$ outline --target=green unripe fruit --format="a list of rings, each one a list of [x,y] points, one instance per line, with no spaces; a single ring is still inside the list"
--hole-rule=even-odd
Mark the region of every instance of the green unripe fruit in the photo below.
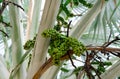
[[[76,39],[71,37],[66,37],[65,35],[61,34],[54,29],[49,29],[45,30],[42,34],[42,36],[46,38],[50,38],[50,47],[49,45],[48,51],[49,55],[53,58],[53,62],[55,65],[59,65],[60,63],[60,58],[66,54],[68,50],[73,50],[73,52],[76,56],[80,56],[86,49],[86,47],[80,42]],[[34,37],[33,40],[29,40],[25,43],[24,48],[26,50],[27,50],[34,47],[36,37]]]
[[[60,58],[67,53],[67,51],[71,49],[72,51],[73,49],[74,54],[78,56],[80,56],[86,49],[86,47],[80,42],[76,39],[71,37],[66,37],[65,35],[61,34],[55,30],[53,29],[47,29],[49,30],[45,30],[42,34],[43,37],[47,38],[47,37],[51,38],[50,43],[50,45],[48,51],[49,55],[53,58],[53,62],[55,65],[59,65],[60,63]]]

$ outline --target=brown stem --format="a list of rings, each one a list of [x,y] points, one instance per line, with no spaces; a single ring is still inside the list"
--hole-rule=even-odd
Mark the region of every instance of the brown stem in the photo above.
[[[109,42],[104,46],[107,47],[113,43],[119,40],[120,40],[117,36],[115,39]]]
[[[116,51],[120,51],[120,48],[116,48],[106,47],[108,48],[100,47],[87,47],[87,50],[95,50],[102,51],[102,50],[106,51],[110,51],[115,52]]]
[[[74,63],[69,52],[71,51],[69,50],[68,49],[67,53],[72,65],[74,68],[78,68],[74,65]],[[69,33],[70,25],[72,21],[70,21],[67,28],[67,37],[69,37]]]
[[[67,36],[65,37],[69,37],[69,33],[70,25],[72,21],[70,21],[67,28]]]
[[[39,79],[44,72],[50,67],[53,66],[52,60],[54,59],[50,58],[39,68],[39,69],[35,74],[33,78],[34,79]],[[64,54],[66,55],[62,56],[60,60],[62,61],[66,59],[69,59],[68,54]],[[73,56],[73,51],[71,50],[69,52],[71,57],[72,54]]]
[[[76,69],[77,68],[74,63],[69,52],[69,50],[67,53],[71,62],[72,66]]]
[[[3,21],[0,22],[6,27],[12,27],[10,24]]]
[[[7,33],[6,33],[2,30],[0,30],[0,32],[2,32],[5,36],[9,37]]]
[[[94,70],[94,71],[98,77],[100,79],[101,79],[101,78],[97,71],[94,67],[91,66],[92,70]]]
[[[39,68],[39,69],[34,76],[33,79],[39,79],[44,72],[50,67],[53,66],[52,60],[54,59],[50,58]],[[96,50],[103,51],[101,50],[110,51],[120,51],[120,49],[118,48],[105,48],[105,49],[102,47],[87,47],[87,50]],[[62,61],[66,59],[69,59],[68,54],[64,54],[66,55],[62,56],[60,60]],[[73,50],[69,51],[70,56],[74,55],[73,54],[73,51],[71,51]]]
[[[44,72],[50,67],[53,65],[52,60],[54,59],[50,58],[39,68],[39,69],[34,76],[33,79],[39,79]]]
[[[4,10],[8,4],[8,2],[7,4],[4,0],[2,3],[2,7],[0,9],[0,16],[1,16]]]
[[[10,1],[6,1],[9,5],[10,3],[14,5],[15,6],[16,6],[24,11],[24,8],[18,4],[15,3]]]

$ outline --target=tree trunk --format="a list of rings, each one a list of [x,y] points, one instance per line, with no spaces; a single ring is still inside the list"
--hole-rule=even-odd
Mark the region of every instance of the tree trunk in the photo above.
[[[93,7],[81,18],[80,18],[76,24],[74,25],[75,27],[71,30],[70,35],[71,36],[77,38],[78,38],[82,35],[80,34],[84,34],[83,33],[92,23],[97,16],[101,11],[104,6],[104,2],[103,4],[101,0],[97,0],[97,1]]]
[[[5,62],[2,56],[0,54],[0,79],[9,79],[9,75],[10,75],[9,71],[8,71],[6,66],[5,63]]]
[[[44,8],[42,17],[39,27],[38,35],[37,36],[36,43],[34,49],[34,53],[32,55],[32,59],[29,70],[28,71],[27,79],[32,79],[34,75],[40,67],[41,65],[42,67],[42,65],[45,61],[47,53],[47,49],[49,44],[49,39],[43,38],[41,35],[41,34],[45,29],[52,28],[53,26],[58,12],[60,4],[60,0],[48,0],[45,2],[45,6]],[[46,76],[48,76],[47,74]]]
[[[14,4],[10,4],[9,7],[10,22],[11,27],[12,25],[11,33],[12,47],[12,59],[13,67],[11,68],[13,68],[20,62],[23,52],[23,45],[22,42],[23,44],[22,36],[23,38],[23,33],[22,29],[23,27],[21,23],[20,22],[21,18],[20,13],[20,8],[17,8],[19,7],[12,5]],[[11,75],[11,79],[13,78],[14,79],[25,79],[25,66],[24,68],[23,63],[20,68],[14,77],[12,76]],[[19,5],[20,5],[20,0],[10,0],[13,2]]]
[[[42,4],[43,6],[43,1],[41,0],[31,0],[30,5],[31,8],[29,8],[29,14],[28,19],[27,32],[27,39],[31,39],[37,34],[39,26],[40,20],[40,12],[42,12],[41,9]]]

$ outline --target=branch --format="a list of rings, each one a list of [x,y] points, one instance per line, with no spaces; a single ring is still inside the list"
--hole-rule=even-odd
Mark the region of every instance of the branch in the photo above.
[[[52,60],[54,59],[50,58],[39,68],[39,69],[34,76],[33,79],[39,79],[44,72],[50,67],[53,66]]]
[[[1,16],[4,10],[7,6],[7,5],[11,3],[12,4],[15,6],[16,6],[24,11],[24,9],[19,5],[13,2],[9,1],[3,1],[2,3],[2,7],[0,9],[0,16]]]
[[[67,53],[72,65],[75,69],[77,68],[74,63],[71,57],[69,50],[68,49]]]
[[[47,69],[54,65],[52,62],[53,59],[51,58],[49,58],[39,69],[34,76],[33,79],[39,79],[46,70],[47,72]],[[103,51],[101,50],[108,51],[120,51],[120,49],[118,48],[112,48],[108,47],[110,48],[98,47],[87,47],[87,50],[92,50],[90,51],[96,50]],[[69,59],[69,57],[67,53],[63,56],[62,56],[60,60],[62,61],[68,59]],[[70,56],[74,55],[73,54],[73,51],[71,51],[73,50],[69,51]]]
[[[14,5],[15,6],[16,6],[24,11],[24,8],[21,6],[15,3],[10,1],[6,1],[9,5],[10,3]]]
[[[12,27],[10,24],[3,21],[0,22],[6,27]]]
[[[65,37],[69,37],[69,33],[70,25],[72,21],[70,21],[67,28],[67,36]]]
[[[68,50],[67,53],[72,65],[74,68],[78,68],[74,65],[74,63],[69,52],[71,50]],[[70,21],[67,28],[67,37],[69,37],[69,33],[70,25],[72,21]]]
[[[93,50],[104,51],[102,50],[106,51],[110,51],[115,52],[116,51],[120,51],[120,48],[116,48],[106,47],[107,48],[101,47],[87,47],[87,50]]]
[[[117,41],[120,40],[119,36],[118,38],[117,36],[115,39],[105,44],[104,47],[108,47],[108,46]]]
[[[0,30],[5,36],[9,37],[7,33],[6,33],[2,30]]]
[[[2,3],[2,7],[0,9],[0,16],[1,16],[4,10],[8,4],[8,2],[7,4],[4,0]]]
[[[47,69],[54,65],[52,61],[54,59],[50,58],[39,68],[39,69],[34,76],[33,79],[39,79],[46,70],[47,72]],[[64,56],[62,56],[60,60],[62,61],[66,59],[69,59],[67,52]],[[70,57],[71,56],[73,55],[73,51],[70,50],[69,53]]]

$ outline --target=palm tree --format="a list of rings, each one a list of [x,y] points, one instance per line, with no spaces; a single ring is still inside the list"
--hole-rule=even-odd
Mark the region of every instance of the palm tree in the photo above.
[[[83,42],[86,46],[90,44],[95,45],[103,45],[104,42],[108,42],[116,37],[116,33],[118,36],[120,31],[119,28],[119,11],[120,1],[114,0],[108,0],[110,1],[104,0],[99,0],[93,1],[95,0],[89,0],[86,2],[91,3],[94,5],[90,8],[86,8],[84,3],[75,4],[74,2],[72,3],[66,0],[65,1],[61,0],[50,0],[46,1],[42,0],[27,0],[23,1],[19,0],[8,0],[10,1],[5,0],[1,1],[1,6],[6,5],[4,6],[9,6],[9,8],[1,7],[1,15],[3,18],[3,20],[0,19],[1,25],[2,39],[0,40],[4,40],[0,43],[3,45],[4,44],[5,49],[4,47],[5,52],[4,54],[0,56],[0,67],[1,65],[0,73],[3,75],[0,75],[0,79],[34,79],[39,79],[39,77],[42,79],[57,79],[57,77],[61,77],[60,79],[64,78],[68,76],[69,78],[70,79],[76,78],[76,76],[75,75],[66,73],[67,76],[62,75],[59,71],[63,65],[57,66],[52,66],[48,64],[47,65],[44,71],[43,70],[41,77],[38,72],[37,78],[34,77],[39,68],[43,67],[44,63],[47,62],[46,57],[48,58],[47,50],[49,46],[50,40],[50,39],[42,37],[41,34],[45,29],[54,28],[58,14],[63,17],[64,17],[65,21],[68,22],[72,19],[72,23],[71,24],[72,28],[69,35]],[[119,62],[120,62],[118,58],[114,57],[112,58],[111,58],[110,62],[115,63],[114,65],[112,66],[101,75],[102,79],[110,79],[112,75],[112,79],[119,77]],[[72,18],[70,17],[66,17],[65,13],[63,12],[60,13],[61,1],[63,1],[63,3],[67,3],[66,5],[68,9],[72,9],[70,10],[75,14]],[[37,33],[36,41],[34,47],[34,49],[30,49],[26,51],[23,48],[24,42],[30,39],[32,40]],[[10,21],[10,25],[5,25],[5,23],[3,23],[4,19],[6,23]],[[79,78],[82,77],[83,73],[83,72],[78,71],[80,72],[79,77]],[[8,31],[9,35],[8,33],[9,38],[4,36]],[[82,13],[82,16],[76,16],[76,15]],[[7,28],[3,26],[10,26],[10,28]],[[7,42],[10,40],[12,44],[9,46],[10,42]],[[22,7],[24,7],[25,11],[22,10]],[[120,46],[115,44],[114,47]],[[25,5],[29,2],[29,6]],[[24,12],[28,12],[27,16]],[[116,72],[118,72],[117,74],[112,74]],[[58,71],[60,75],[57,75]],[[116,64],[114,61],[117,60]],[[7,15],[8,17],[4,16]],[[62,29],[66,30],[65,28]],[[115,60],[111,61],[113,59]],[[6,20],[9,19],[11,20]],[[31,56],[32,53],[32,58]],[[84,60],[86,59],[81,59]],[[110,72],[112,73],[107,73]]]

